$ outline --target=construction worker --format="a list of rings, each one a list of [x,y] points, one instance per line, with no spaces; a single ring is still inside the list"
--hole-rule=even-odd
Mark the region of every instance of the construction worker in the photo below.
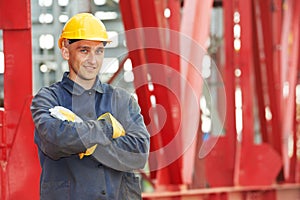
[[[106,43],[110,42],[104,25],[98,18],[88,13],[81,13],[74,16],[65,24],[58,42],[62,57],[68,61],[69,72],[65,72],[61,81],[40,89],[32,100],[31,109],[35,130],[34,140],[37,145],[42,172],[40,179],[40,200],[81,200],[85,199],[89,200],[104,199],[111,200],[115,199],[130,200],[141,199],[140,179],[134,174],[134,170],[143,168],[148,158],[149,150],[149,134],[145,126],[138,103],[129,93],[122,89],[113,87],[100,81],[98,76],[104,57],[104,48]]]

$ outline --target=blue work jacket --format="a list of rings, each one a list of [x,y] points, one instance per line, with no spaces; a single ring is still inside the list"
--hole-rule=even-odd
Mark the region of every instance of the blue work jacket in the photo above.
[[[123,89],[118,88],[114,88],[108,84],[101,83],[98,77],[94,85],[90,90],[86,90],[68,78],[68,73],[66,72],[63,77],[62,81],[56,83],[48,87],[43,87],[34,97],[32,101],[31,108],[32,115],[35,126],[34,140],[38,148],[39,157],[42,170],[40,181],[40,200],[92,200],[101,199],[113,200],[126,199],[130,200],[141,199],[140,179],[134,175],[134,170],[143,168],[147,160],[149,152],[149,134],[146,128],[141,114],[139,105],[133,97]],[[50,115],[49,109],[56,106],[62,106],[72,111],[84,121],[79,123],[75,122],[64,121],[55,118]],[[99,116],[109,111],[122,125],[127,135],[112,139],[112,125],[106,119],[96,120]],[[98,144],[96,149],[92,155],[79,158],[78,154],[86,151],[86,149],[95,145]]]

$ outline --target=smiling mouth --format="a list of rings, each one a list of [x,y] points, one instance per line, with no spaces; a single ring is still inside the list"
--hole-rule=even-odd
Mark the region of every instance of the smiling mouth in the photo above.
[[[85,69],[90,70],[95,70],[96,68],[97,67],[89,66],[84,66]]]

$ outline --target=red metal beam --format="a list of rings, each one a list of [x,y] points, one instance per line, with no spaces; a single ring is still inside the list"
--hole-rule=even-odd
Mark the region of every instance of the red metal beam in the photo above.
[[[161,3],[157,5],[155,0],[151,0],[147,1],[139,0],[139,5],[141,20],[143,27],[157,27],[151,31],[146,30],[143,32],[144,38],[145,52],[149,74],[153,80],[157,80],[157,82],[153,81],[154,87],[152,93],[156,98],[156,102],[164,108],[166,112],[167,119],[164,124],[161,124],[162,120],[160,115],[158,115],[159,127],[163,128],[155,137],[161,137],[161,143],[160,148],[162,149],[172,141],[176,135],[176,124],[174,124],[174,118],[172,114],[172,103],[175,108],[179,106],[170,101],[172,97],[172,91],[168,90],[171,88],[167,80],[173,78],[168,76],[165,70],[166,67],[173,67],[168,65],[168,58],[166,53],[163,49],[166,45],[166,38],[159,28],[166,28],[163,27],[165,19],[163,9],[159,6]],[[181,172],[182,166],[180,157],[178,159],[171,163],[169,165],[158,170],[157,185],[177,185],[182,183]],[[173,152],[168,151],[164,151],[164,157],[171,157],[171,154],[179,154],[175,152],[182,152],[179,142],[173,149]],[[151,65],[161,65],[161,70],[157,71]],[[162,85],[155,84],[159,81]],[[150,47],[154,45],[154,49]]]
[[[294,155],[298,155],[297,154],[296,152],[300,152],[300,146],[296,145],[300,143],[300,103],[299,101],[296,101],[296,109],[295,126],[294,147],[294,151],[296,154]],[[295,183],[300,183],[300,158],[297,156],[295,160]],[[298,70],[300,70],[300,62],[298,59]],[[300,80],[298,79],[297,85],[299,85],[300,84]],[[299,94],[297,94],[297,100],[299,99]],[[300,39],[299,41],[299,46],[300,44]],[[300,57],[300,53],[299,51],[299,55]]]
[[[30,102],[32,95],[32,64],[31,31],[31,18],[30,7],[31,5],[29,0],[22,1],[16,0],[9,1],[0,0],[0,28],[3,29],[3,42],[5,63],[4,82],[4,106],[1,137],[2,141],[0,158],[1,162],[1,188],[0,195],[2,200],[13,199],[39,199],[39,172],[40,170],[36,148],[33,142],[33,125],[29,108]]]
[[[226,87],[228,104],[227,109],[230,110],[226,113],[232,113],[232,117],[227,116],[226,133],[226,137],[232,137],[232,148],[236,150],[231,154],[235,160],[234,169],[234,175],[233,179],[234,185],[266,185],[271,184],[275,180],[281,165],[280,158],[274,150],[268,144],[254,145],[254,115],[253,111],[254,103],[253,79],[254,74],[253,67],[253,40],[252,35],[253,25],[252,20],[254,20],[252,12],[252,1],[246,1],[234,0],[223,2],[225,14],[225,25],[225,43],[227,58],[225,73],[225,86]],[[241,139],[235,143],[237,137],[235,128],[236,120],[235,111],[236,107],[234,99],[236,88],[240,88],[242,96],[242,130],[239,137]],[[238,36],[233,31],[235,26],[239,26],[241,30],[240,36],[241,46],[240,48],[233,48],[234,38]],[[234,76],[235,70],[239,70],[242,74],[239,76]],[[264,171],[264,167],[270,169],[272,165],[272,169],[267,172]],[[239,16],[239,19],[233,19],[233,16]],[[231,128],[232,133],[227,131],[227,128]],[[257,173],[255,178],[252,173]],[[228,120],[232,120],[230,125]]]
[[[297,16],[294,16],[293,19],[294,20],[292,26],[294,29],[295,40],[295,44],[298,40],[298,45],[296,44],[293,45],[297,46],[296,45],[298,46],[298,51],[296,47],[295,48],[293,51],[291,58],[292,62],[294,62],[298,69],[299,72],[300,68],[300,33],[299,26],[300,28],[299,16],[299,12],[296,11],[300,9],[300,3],[299,1],[295,1],[294,10],[293,14]],[[298,151],[299,153],[299,146],[295,146],[295,144],[298,144],[299,138],[299,133],[297,128],[298,126],[298,119],[296,116],[295,123],[295,127],[294,134],[295,132],[294,141],[294,154],[295,158],[294,167],[294,171],[295,183],[299,183],[300,181],[300,167],[299,169],[300,163],[300,159],[297,153]],[[300,84],[299,81],[300,81],[298,77],[297,81],[297,85],[299,85]],[[299,18],[294,18],[294,17],[298,17]],[[295,102],[298,103],[300,102]],[[297,33],[296,31],[297,29]]]
[[[205,170],[204,172],[206,166],[199,166],[200,162],[202,164],[207,161],[199,160],[207,155],[213,145],[208,145],[208,148],[204,148],[205,144],[201,138],[203,136],[200,124],[201,113],[199,103],[202,96],[204,78],[202,75],[202,62],[205,55],[207,55],[207,47],[206,43],[209,39],[210,29],[209,30],[213,1],[192,0],[188,0],[184,2],[182,13],[181,28],[180,26],[181,36],[180,45],[181,51],[181,74],[185,80],[182,84],[182,96],[183,100],[181,105],[183,110],[182,125],[182,133],[185,139],[185,143],[190,145],[184,147],[188,150],[184,154],[184,175],[185,183],[191,184],[191,187],[195,187],[195,181],[191,183],[192,179],[197,179],[197,182],[206,183]]]
[[[137,0],[129,0],[131,1],[120,0],[119,4],[122,15],[123,22],[126,33],[125,35],[126,37],[129,58],[132,60],[132,64],[134,69],[134,83],[136,88],[136,93],[138,97],[138,101],[141,107],[141,111],[144,117],[145,124],[146,124],[149,131],[152,135],[156,133],[156,127],[153,121],[153,114],[149,111],[151,110],[150,93],[148,86],[148,79],[147,77],[148,71],[146,67],[144,67],[146,63],[146,59],[143,45],[141,28],[142,28],[140,17],[140,12],[138,2]],[[150,175],[151,178],[156,178],[156,171],[152,170],[156,165],[157,159],[154,155],[150,153],[149,159]],[[157,149],[160,142],[160,138],[154,137],[150,137],[150,149]],[[135,70],[137,68],[142,66],[141,70]]]
[[[275,76],[275,72],[278,73],[278,65],[275,69],[274,61],[275,63],[274,57],[274,53],[276,45],[273,37],[274,33],[273,24],[273,20],[272,13],[274,12],[272,2],[271,0],[264,1],[266,2],[258,1],[259,4],[258,7],[259,8],[262,32],[262,38],[259,39],[263,41],[262,45],[263,51],[261,59],[262,69],[267,68],[262,74],[267,81],[267,86],[264,86],[268,89],[263,93],[266,95],[265,98],[266,102],[265,107],[269,107],[272,114],[272,118],[267,125],[267,135],[263,135],[264,141],[270,143],[281,155],[281,148],[280,143],[282,142],[277,138],[280,138],[280,120],[279,115],[280,117],[279,105],[280,99],[279,101],[280,96],[278,96],[278,91],[280,83],[280,80],[277,79],[278,75]]]
[[[263,54],[264,56],[263,41],[262,34],[260,6],[258,0],[254,0],[253,3],[253,33],[254,31],[253,38],[253,62],[255,77],[254,75],[254,79],[255,88],[257,99],[257,104],[259,120],[262,143],[263,142],[271,143],[270,138],[272,138],[272,128],[269,120],[266,119],[266,107],[269,107],[269,101],[268,87],[266,73],[266,66],[264,60]]]
[[[281,99],[279,90],[282,84],[280,65],[274,60],[278,59],[278,51],[277,47],[281,21],[275,19],[281,19],[281,14],[279,1],[269,1],[264,4],[259,1],[253,2],[249,0],[229,0],[223,2],[225,15],[225,38],[226,60],[224,72],[227,109],[225,136],[221,138],[209,155],[205,159],[206,177],[210,186],[251,185],[270,185],[275,182],[282,164],[280,155],[282,146],[280,120],[282,120]],[[171,21],[166,21],[161,14],[166,4],[166,1],[158,5],[158,1],[137,1],[131,0],[132,5],[127,7],[123,4],[124,24],[130,24],[129,20],[135,22],[125,29],[132,28],[145,28],[138,31],[138,37],[128,38],[127,42],[134,45],[130,40],[135,41],[142,50],[135,54],[135,67],[144,66],[142,74],[150,74],[152,79],[161,80],[168,78],[167,74],[163,71],[158,74],[152,73],[156,71],[152,64],[170,65],[173,54],[163,51],[168,44],[164,43],[164,36],[159,36],[158,32],[150,32],[144,27],[158,27],[171,26]],[[203,45],[205,36],[203,32],[203,23],[195,19],[205,12],[195,12],[191,10],[187,15],[182,17],[182,21],[187,23],[183,33],[188,35],[196,41]],[[181,166],[180,162],[174,162],[170,166],[157,170],[155,176],[158,186],[165,186],[169,184],[181,184],[180,175]],[[152,150],[158,150],[168,144],[173,139],[177,121],[171,117],[164,128],[153,137],[151,136]],[[173,115],[168,111],[172,106],[171,95],[164,88],[157,84],[154,91],[148,91],[146,94],[149,99],[152,94],[156,96],[157,104],[161,104],[166,110],[168,118]],[[242,110],[243,128],[241,134],[241,140],[237,142],[235,93],[237,88],[241,88],[242,96]],[[258,95],[263,140],[262,144],[254,144],[254,114],[253,109],[256,105],[253,100]],[[234,49],[234,24],[233,16],[238,13],[241,21],[237,22],[241,29],[241,49]],[[186,68],[184,74],[192,87],[200,88],[197,73],[193,68]],[[269,106],[272,113],[271,123],[265,119],[265,106]],[[273,191],[260,197],[266,199],[276,199],[274,191]],[[209,199],[227,199],[226,195],[212,195]],[[201,54],[192,50],[186,58],[192,58]],[[151,103],[141,102],[143,108],[151,109]],[[257,94],[253,89],[254,79],[261,81],[256,84]],[[244,193],[243,197],[251,199],[251,194]],[[241,76],[235,76],[236,69],[241,71]],[[202,7],[194,6],[198,11],[205,7],[201,3]],[[174,63],[176,67],[178,56],[174,56]],[[192,108],[187,104],[183,104],[185,109]],[[253,14],[259,9],[260,15]],[[125,16],[130,12],[136,13],[129,16]],[[262,26],[257,25],[258,21],[262,21]],[[188,59],[189,64],[193,64],[192,59]],[[201,96],[201,88],[196,93]],[[201,27],[202,35],[197,31]],[[263,41],[263,45],[259,46],[259,41]],[[189,129],[188,123],[183,126]],[[259,66],[265,66],[264,71]],[[167,93],[167,98],[161,98]],[[161,156],[156,162],[161,162]],[[178,6],[178,2],[173,2],[176,6]],[[195,5],[200,1],[194,1]],[[269,41],[267,35],[271,35]],[[222,164],[217,166],[218,161]],[[253,63],[257,64],[255,69]],[[162,81],[164,87],[166,82]],[[260,57],[264,53],[265,57]],[[258,27],[262,28],[256,31]],[[142,47],[150,47],[145,49]]]
[[[252,4],[251,0],[244,0],[242,1],[238,1],[238,11],[240,15],[240,20],[241,34],[240,38],[241,42],[241,46],[240,50],[236,50],[238,59],[236,65],[241,71],[240,82],[240,87],[242,94],[242,126],[241,140],[242,148],[247,148],[254,144],[254,126],[253,101],[254,95],[252,84],[253,86],[253,55],[252,51],[253,47],[252,29]]]
[[[239,0],[237,3],[237,9],[240,13],[241,41],[241,47],[238,54],[237,66],[241,69],[240,84],[242,95],[242,127],[240,147],[237,150],[240,157],[237,157],[237,162],[238,164],[236,169],[237,185],[270,185],[275,181],[281,166],[281,161],[279,156],[269,144],[254,145],[254,115],[253,111],[254,103],[254,93],[252,88],[253,84],[253,43],[253,39],[252,35],[253,25],[252,21],[253,17],[252,0],[243,1]],[[252,175],[256,172],[256,176]]]
[[[260,186],[255,186],[241,187],[243,186],[235,187],[224,187],[214,188],[198,189],[177,191],[175,192],[170,191],[151,193],[143,193],[143,200],[168,200],[172,199],[191,200],[252,200],[278,200],[287,199],[291,200],[298,199],[300,194],[300,190],[299,189],[300,185],[290,184],[285,185]]]
[[[236,152],[236,132],[235,99],[235,90],[236,84],[235,69],[236,67],[234,63],[234,42],[233,31],[234,23],[233,19],[234,13],[234,0],[227,0],[223,2],[224,14],[224,18],[223,24],[225,24],[224,29],[224,46],[225,62],[223,70],[223,77],[225,89],[226,97],[226,114],[224,127],[225,131],[225,136],[221,136],[219,140],[205,160],[206,164],[207,179],[211,187],[230,186],[234,185],[233,180]]]
[[[150,169],[153,170],[152,177],[156,179],[157,186],[166,185],[176,185],[182,183],[181,176],[181,162],[179,158],[172,163],[167,163],[167,166],[159,166],[164,163],[165,158],[171,157],[175,150],[180,152],[180,143],[175,146],[173,152],[163,150],[165,146],[169,144],[174,139],[178,126],[180,115],[173,115],[171,107],[175,108],[179,106],[178,102],[169,89],[167,79],[172,80],[165,71],[168,66],[169,54],[164,50],[169,48],[164,37],[168,32],[164,29],[167,23],[167,19],[162,15],[166,4],[158,3],[155,1],[130,1],[130,5],[128,2],[120,1],[120,6],[123,17],[124,26],[127,31],[126,35],[129,53],[129,55],[132,59],[135,76],[135,84],[137,87],[144,83],[144,87],[137,88],[137,93],[142,110],[146,112],[152,111],[151,116],[159,117],[155,125],[155,118],[152,118],[152,125],[150,131],[152,135],[151,138]],[[151,95],[156,98],[156,104],[163,107],[166,113],[167,121],[161,119],[162,115],[159,114],[155,107],[152,108],[150,100]],[[174,68],[178,68],[178,62],[173,56],[172,61]],[[151,82],[155,88],[149,92],[148,85]],[[136,37],[131,37],[132,33],[137,32]],[[146,97],[148,104],[142,101]],[[144,80],[139,80],[139,77],[144,77]],[[162,65],[160,69],[157,68],[158,65]],[[164,151],[164,156],[159,154]],[[170,101],[171,97],[176,101]],[[135,43],[138,38],[138,45]],[[144,96],[145,90],[147,94]],[[138,72],[143,73],[138,75]]]
[[[298,9],[299,9],[299,1],[288,0],[285,6],[284,13],[282,34],[281,45],[282,48],[281,53],[281,58],[282,78],[285,85],[288,84],[288,96],[284,97],[282,101],[284,105],[286,105],[284,109],[282,109],[282,116],[285,121],[282,126],[282,155],[284,163],[284,173],[285,179],[292,178],[291,173],[294,174],[294,171],[290,171],[291,165],[290,161],[291,157],[289,154],[289,141],[293,136],[295,120],[294,114],[296,102],[295,103],[296,93],[295,95],[298,76],[298,62],[299,42],[300,36],[299,38],[300,17]],[[297,156],[297,154],[294,154],[293,157]]]

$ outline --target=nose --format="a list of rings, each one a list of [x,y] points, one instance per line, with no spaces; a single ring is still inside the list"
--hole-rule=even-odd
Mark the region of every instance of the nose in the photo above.
[[[96,64],[96,57],[95,53],[91,52],[88,54],[88,62],[91,64]]]

